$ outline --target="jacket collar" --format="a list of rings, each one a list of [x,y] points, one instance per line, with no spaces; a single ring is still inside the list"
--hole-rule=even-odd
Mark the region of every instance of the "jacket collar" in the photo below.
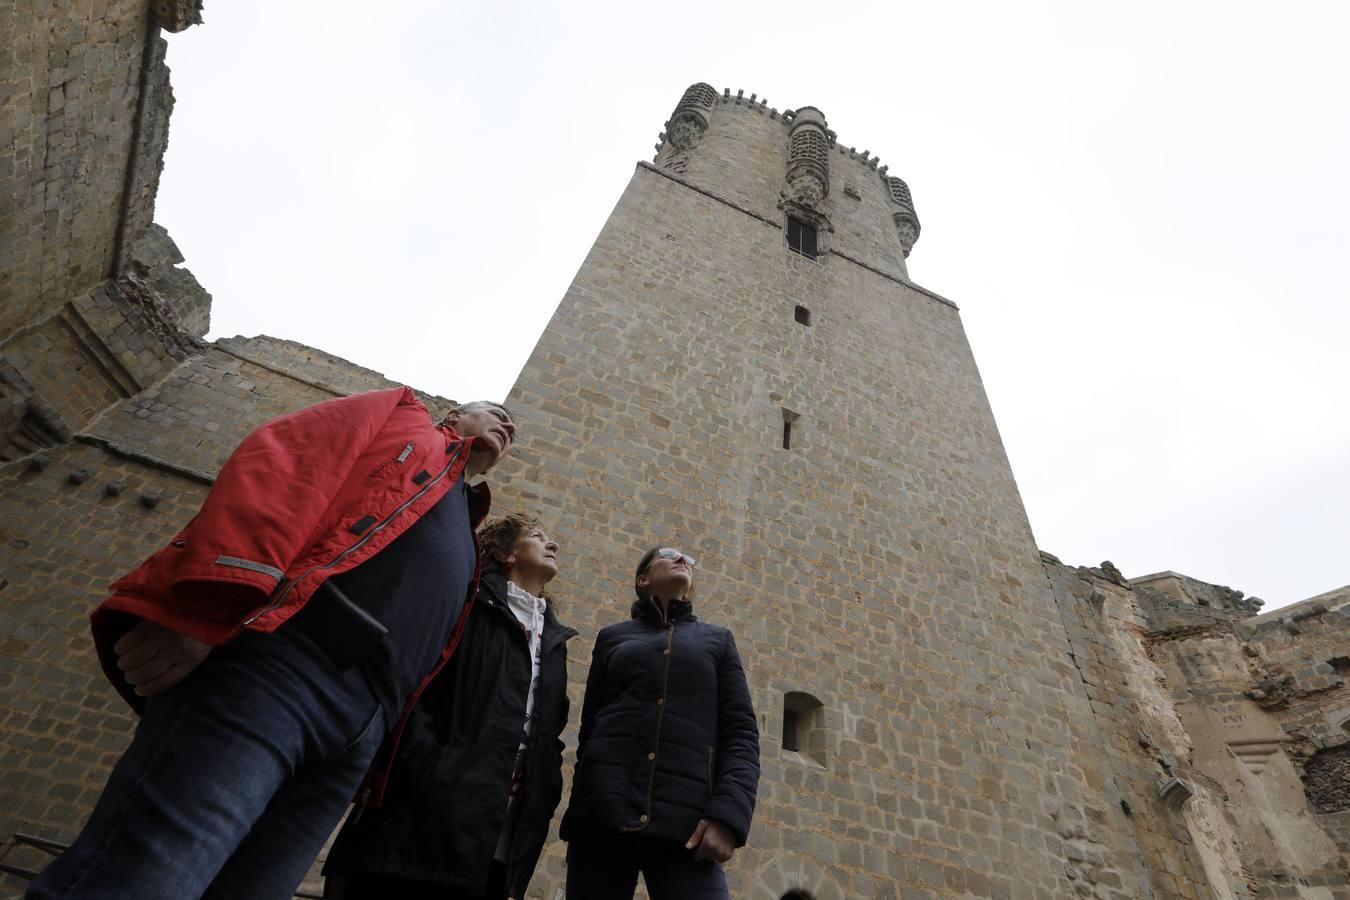
[[[514,626],[517,622],[514,615],[507,606],[507,579],[504,572],[493,563],[484,569],[480,581],[479,596],[496,614],[506,616]],[[578,635],[577,631],[560,622],[554,610],[554,604],[550,603],[545,607],[542,647],[541,653],[545,653],[557,645]]]
[[[491,493],[487,481],[467,485],[467,493],[468,507],[471,527],[477,528],[487,516],[491,506]]]
[[[690,622],[696,620],[691,602],[686,599],[675,599],[670,601],[668,608],[668,615],[663,618],[660,604],[653,598],[636,599],[629,610],[633,619],[660,625],[664,625],[674,622]]]
[[[484,480],[476,483],[467,484],[468,507],[471,527],[476,529],[488,515],[491,503],[491,493],[488,483]],[[453,427],[441,422],[436,425],[437,429],[446,440],[446,453],[451,454],[458,448],[464,459],[457,461],[458,474],[463,475],[473,443],[478,438],[472,437],[466,439],[458,434]]]

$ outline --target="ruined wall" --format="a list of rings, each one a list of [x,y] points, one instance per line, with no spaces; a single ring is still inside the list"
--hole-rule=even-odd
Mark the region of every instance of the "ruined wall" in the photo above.
[[[0,97],[5,98],[0,123],[0,180],[8,202],[0,206],[0,337],[50,316],[70,299],[116,273],[124,244],[149,226],[172,99],[163,62],[164,45],[152,25],[146,0],[119,0],[54,8],[25,0],[0,7]],[[141,91],[142,77],[150,74],[151,90]]]
[[[1087,682],[1096,720],[1106,735],[1116,786],[1131,809],[1130,819],[1158,896],[1174,896],[1166,882],[1180,873],[1202,893],[1205,885],[1218,897],[1350,898],[1344,812],[1350,744],[1350,701],[1342,673],[1350,640],[1342,592],[1310,600],[1264,616],[1252,616],[1262,601],[1171,572],[1126,581],[1114,567],[1072,569],[1047,556],[1047,569],[1069,626],[1075,660]]]
[[[1196,606],[1143,585],[1137,591],[1151,623],[1150,647],[1167,679],[1182,720],[1193,743],[1192,764],[1223,787],[1243,860],[1255,878],[1261,897],[1350,897],[1350,860],[1325,821],[1312,809],[1302,779],[1302,766],[1318,743],[1345,742],[1347,735],[1334,736],[1322,716],[1328,707],[1343,708],[1349,703],[1343,682],[1316,654],[1344,653],[1350,638],[1344,613],[1319,614],[1307,627],[1323,631],[1322,642],[1290,642],[1279,621],[1251,626],[1226,611]]]
[[[209,297],[188,273],[169,264],[140,265],[140,273],[107,280],[66,302],[55,314],[0,341],[0,460],[12,459],[56,445],[82,429],[108,406],[151,385],[195,350],[198,343],[184,331],[165,301],[162,288],[172,288],[186,302],[209,306]],[[147,250],[173,246],[166,236],[144,246]]]
[[[1088,692],[1110,772],[1108,788],[1098,799],[1102,812],[1137,849],[1138,868],[1154,897],[1253,898],[1255,889],[1242,865],[1240,853],[1223,813],[1223,789],[1191,765],[1192,741],[1181,719],[1163,671],[1152,659],[1149,637],[1151,626],[1128,582],[1108,563],[1099,568],[1069,567],[1047,553],[1042,556],[1070,637],[1072,656]]]

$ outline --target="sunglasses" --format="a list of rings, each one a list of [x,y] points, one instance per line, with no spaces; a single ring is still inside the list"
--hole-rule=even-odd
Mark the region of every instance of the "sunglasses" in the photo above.
[[[678,561],[682,559],[692,568],[696,566],[696,562],[694,558],[672,548],[661,548],[656,553],[653,559],[660,558]]]

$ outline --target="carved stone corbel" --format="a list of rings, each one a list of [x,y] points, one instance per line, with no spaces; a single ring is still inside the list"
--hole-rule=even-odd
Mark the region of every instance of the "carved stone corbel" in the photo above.
[[[1180,812],[1195,793],[1194,788],[1184,780],[1173,777],[1162,783],[1158,787],[1158,794],[1168,808],[1176,812]]]

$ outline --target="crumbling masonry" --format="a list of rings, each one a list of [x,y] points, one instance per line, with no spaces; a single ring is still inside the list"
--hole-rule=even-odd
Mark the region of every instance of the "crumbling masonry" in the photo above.
[[[820,108],[776,109],[757,96],[694,84],[678,100],[649,163],[641,162],[508,398],[524,440],[495,480],[498,510],[534,509],[566,540],[569,562],[558,588],[584,647],[599,626],[623,616],[631,561],[657,538],[698,552],[702,612],[736,629],[763,725],[764,783],[751,842],[730,867],[734,896],[757,898],[1350,898],[1350,588],[1258,616],[1259,601],[1170,572],[1128,580],[1111,565],[1077,569],[1037,550],[954,304],[911,281],[907,265],[921,232],[910,189],[871,153],[843,145]],[[0,180],[9,191],[0,224],[0,838],[19,832],[67,841],[76,832],[135,723],[97,670],[85,620],[107,583],[160,545],[192,514],[231,447],[261,420],[310,403],[387,384],[381,376],[312,348],[264,337],[206,342],[210,300],[151,216],[172,103],[162,34],[200,21],[192,0],[120,0],[39,10],[23,0],[0,11]],[[563,859],[555,844],[534,883],[531,896],[557,898]],[[0,863],[38,868],[41,851],[7,840]],[[574,695],[586,678],[584,650],[572,665]],[[0,894],[18,894],[22,878],[0,874]]]

